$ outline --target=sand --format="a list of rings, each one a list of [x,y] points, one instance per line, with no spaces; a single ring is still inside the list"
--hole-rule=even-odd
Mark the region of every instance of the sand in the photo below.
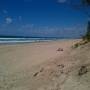
[[[69,85],[66,83],[69,81],[71,85],[72,82],[66,79],[69,78],[67,77],[71,78],[69,74],[75,69],[76,71],[75,67],[76,67],[79,65],[80,61],[76,60],[76,62],[73,58],[73,55],[75,59],[76,58],[75,55],[77,56],[80,57],[77,55],[76,54],[78,50],[73,50],[72,47],[75,43],[79,42],[81,40],[74,39],[76,40],[69,40],[53,41],[45,42],[33,43],[23,44],[5,45],[0,45],[0,90],[67,90],[72,90],[73,87],[70,89]],[[58,48],[62,49],[64,50],[59,51],[58,52]],[[79,89],[73,89],[76,90],[81,90]],[[77,83],[74,84],[77,85]],[[69,88],[69,89],[65,89],[68,88]],[[83,88],[82,90],[84,90]],[[88,88],[87,90],[89,90]],[[62,88],[64,89],[61,89]]]
[[[39,65],[40,64],[49,61],[47,60],[52,60],[52,59],[57,57],[63,54],[64,56],[64,52],[68,51],[69,47],[73,45],[76,41],[77,40],[71,40],[65,41],[61,40],[63,41],[57,41],[45,42],[35,43],[25,44],[9,45],[1,45],[0,48],[0,62],[3,64],[7,64],[5,65],[10,66],[17,68],[17,69],[30,68],[35,65]],[[58,52],[57,49],[59,48],[63,48],[65,50],[62,52]],[[7,68],[9,67],[5,67]]]

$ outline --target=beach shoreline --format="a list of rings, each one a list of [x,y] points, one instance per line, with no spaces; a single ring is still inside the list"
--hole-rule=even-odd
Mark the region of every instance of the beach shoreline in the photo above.
[[[7,45],[20,44],[24,44],[37,43],[49,42],[58,41],[62,41],[75,40],[81,40],[79,39],[63,39],[57,38],[59,39],[53,38],[42,38],[44,39],[40,38],[0,38],[0,45]]]
[[[19,84],[20,84],[20,86],[15,88],[18,90],[29,90],[27,87],[29,86],[30,90],[36,90],[35,89],[36,86],[37,89],[38,81],[37,83],[34,81],[37,81],[33,79],[33,76],[38,74],[38,72],[36,71],[40,70],[38,69],[42,67],[46,64],[45,63],[49,64],[49,66],[50,67],[46,67],[49,68],[53,66],[49,63],[52,62],[56,60],[58,58],[62,58],[62,57],[67,56],[67,53],[68,55],[70,51],[72,46],[76,43],[80,41],[80,39],[76,39],[72,40],[73,39],[69,40],[65,40],[45,42],[31,43],[26,44],[28,43],[21,44],[5,45],[0,45],[0,69],[1,73],[0,74],[3,74],[2,78],[4,78],[5,75],[6,77],[5,82],[4,81],[0,82],[3,84],[1,84],[3,88],[4,88],[4,83],[8,83],[7,84],[7,88],[8,87],[11,85],[11,81],[14,86],[15,84],[16,83],[12,81],[14,77],[15,79],[16,77],[15,81]],[[65,62],[64,61],[64,57],[63,60],[63,61],[61,59],[61,62]],[[34,84],[36,85],[35,87],[31,86]],[[42,69],[39,71],[41,72],[44,70]],[[12,88],[9,88],[9,90],[12,90]],[[42,83],[42,79],[40,83],[40,84]],[[19,78],[20,80],[20,81],[18,80]],[[57,49],[62,49],[60,50]],[[1,89],[4,90],[5,90],[5,89]],[[24,83],[24,87],[23,85]],[[20,88],[22,89],[19,89]]]

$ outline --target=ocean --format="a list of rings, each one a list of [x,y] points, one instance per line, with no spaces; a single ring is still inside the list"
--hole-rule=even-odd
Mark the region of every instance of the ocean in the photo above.
[[[27,43],[38,42],[42,42],[56,40],[60,38],[0,38],[0,44],[8,44],[21,43]]]

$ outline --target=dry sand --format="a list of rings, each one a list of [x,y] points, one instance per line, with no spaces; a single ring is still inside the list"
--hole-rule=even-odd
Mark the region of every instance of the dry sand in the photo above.
[[[76,87],[79,85],[83,86],[82,82],[81,84],[78,82],[80,81],[73,81],[79,79],[73,79],[76,78],[76,73],[75,72],[81,67],[80,63],[82,60],[78,60],[79,58],[81,59],[80,54],[81,53],[83,54],[83,52],[80,48],[76,50],[73,50],[71,47],[77,42],[81,40],[62,40],[60,41],[55,41],[45,42],[26,44],[7,45],[1,45],[0,48],[0,90],[90,90],[88,89],[79,89],[79,87]],[[88,63],[90,58],[86,61],[88,62],[83,61],[84,65]],[[57,51],[59,47],[60,48],[64,50],[58,51]],[[89,87],[87,84],[86,88],[88,87],[89,89]],[[85,56],[84,59],[88,56]],[[73,76],[73,72],[75,74]],[[79,51],[81,50],[81,52]],[[89,52],[88,54],[90,54]],[[89,83],[89,80],[88,81]],[[73,89],[74,88],[76,89]]]

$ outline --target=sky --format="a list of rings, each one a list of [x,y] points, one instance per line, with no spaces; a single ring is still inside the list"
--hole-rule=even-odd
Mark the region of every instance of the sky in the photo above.
[[[70,5],[69,4],[67,0],[0,0],[0,36],[2,35],[21,36],[44,37],[78,37],[82,36],[85,32],[86,25],[87,21],[87,17],[83,12],[83,10],[78,10],[72,7],[74,6]],[[76,3],[79,1],[77,0],[72,0]]]

